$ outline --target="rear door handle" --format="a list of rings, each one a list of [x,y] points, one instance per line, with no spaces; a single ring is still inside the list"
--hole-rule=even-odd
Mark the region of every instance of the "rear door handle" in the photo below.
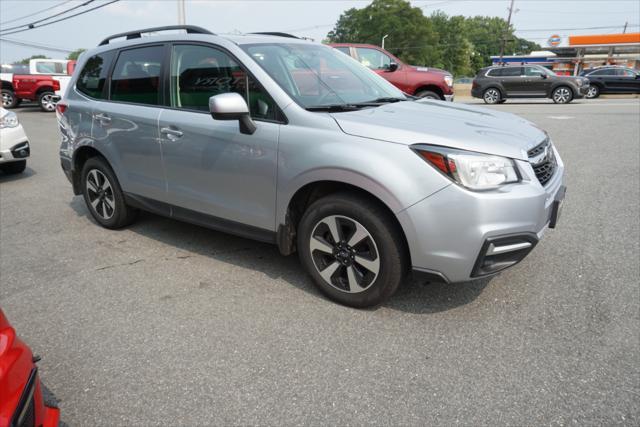
[[[98,120],[101,124],[108,124],[111,122],[111,118],[107,115],[102,113],[98,113],[98,114],[93,115],[94,119]]]
[[[161,134],[162,134],[166,135],[167,139],[171,141],[175,141],[182,137],[183,136],[183,132],[179,130],[168,127],[165,127],[160,129]]]

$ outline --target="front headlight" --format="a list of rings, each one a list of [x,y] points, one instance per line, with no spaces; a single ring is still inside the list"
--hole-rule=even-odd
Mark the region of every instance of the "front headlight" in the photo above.
[[[1,118],[0,119],[0,128],[11,128],[19,126],[19,122],[16,114],[12,112],[7,112],[7,114]]]
[[[418,145],[411,148],[431,165],[458,184],[472,190],[487,190],[494,189],[506,184],[519,182],[521,179],[514,161],[510,158],[447,148],[438,146]]]
[[[453,77],[450,75],[445,75],[444,78],[445,83],[449,86],[453,86]]]

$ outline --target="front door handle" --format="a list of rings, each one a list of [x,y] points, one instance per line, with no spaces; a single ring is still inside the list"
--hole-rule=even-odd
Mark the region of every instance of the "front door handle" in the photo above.
[[[166,135],[167,139],[171,141],[175,141],[182,137],[183,136],[183,132],[179,130],[168,127],[165,127],[160,129],[161,134],[162,134]]]
[[[94,119],[98,120],[101,124],[108,124],[111,122],[111,118],[107,115],[102,113],[98,113],[98,114],[93,115]]]

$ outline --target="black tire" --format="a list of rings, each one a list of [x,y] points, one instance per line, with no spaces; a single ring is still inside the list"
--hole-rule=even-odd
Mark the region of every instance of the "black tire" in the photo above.
[[[504,99],[500,99],[498,102],[498,104],[502,104],[506,102],[508,100]]]
[[[439,100],[443,100],[443,98],[436,93],[432,91],[426,90],[422,90],[424,91],[419,91],[415,93],[415,96],[419,98],[430,99]]]
[[[402,231],[386,209],[377,202],[363,196],[352,193],[338,193],[321,198],[307,208],[298,226],[297,237],[297,246],[300,260],[320,291],[333,300],[345,305],[358,308],[374,306],[386,301],[399,287],[408,269],[408,257],[405,244],[401,238]],[[332,233],[326,225],[326,220],[336,218],[336,223],[343,244],[354,239],[355,230],[349,231],[351,226],[356,226],[368,233],[364,238],[355,240],[353,247],[341,246],[345,251],[340,250],[331,237]],[[311,250],[312,238],[316,243],[320,241],[328,249],[334,250],[331,254],[326,250]],[[364,266],[359,260],[377,263],[377,272]],[[320,273],[326,270],[331,272],[327,282]],[[360,280],[357,287],[352,288],[351,281]],[[323,226],[326,239],[321,235]],[[352,253],[351,260],[346,259]],[[325,265],[321,270],[320,264]],[[349,274],[349,268],[353,274]]]
[[[567,104],[571,102],[574,96],[573,91],[569,86],[559,86],[554,88],[552,92],[551,97],[554,103],[559,104]]]
[[[38,96],[38,103],[42,111],[47,112],[55,112],[55,103],[52,99],[55,95],[55,93],[51,91],[42,91]]]
[[[16,97],[14,92],[11,90],[7,89],[3,89],[1,90],[2,100],[2,107],[6,109],[9,109],[14,108],[18,105],[19,101]]]
[[[483,95],[483,99],[486,104],[495,104],[500,102],[500,101],[504,99],[501,92],[498,88],[494,87],[491,87],[484,90]]]
[[[16,161],[0,164],[0,170],[6,174],[17,174],[21,173],[25,170],[26,166],[26,160],[19,160],[21,161]]]
[[[599,86],[595,85],[590,85],[589,89],[586,95],[584,96],[588,99],[594,99],[599,97],[600,95],[600,90]]]
[[[127,205],[125,201],[123,193],[116,177],[108,163],[101,157],[92,157],[86,161],[82,169],[81,178],[82,193],[88,209],[92,216],[101,226],[111,229],[116,229],[124,227],[132,223],[135,219],[137,214],[137,210]],[[89,187],[97,188],[103,192],[89,190]],[[108,181],[108,188],[104,183],[101,177]],[[89,180],[93,184],[87,184]],[[98,177],[97,181],[94,177]],[[96,180],[98,185],[95,185]]]

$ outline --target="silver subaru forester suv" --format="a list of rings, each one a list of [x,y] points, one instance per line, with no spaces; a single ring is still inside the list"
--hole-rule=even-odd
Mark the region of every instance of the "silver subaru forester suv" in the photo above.
[[[197,26],[172,26],[116,34],[82,55],[66,94],[56,108],[62,139],[60,153],[62,168],[72,184],[74,193],[83,196],[93,218],[107,229],[130,225],[139,209],[277,245],[285,256],[297,251],[303,265],[321,292],[338,302],[355,307],[377,305],[392,295],[409,271],[443,282],[459,282],[490,275],[518,263],[533,249],[547,227],[555,227],[564,193],[562,162],[548,135],[530,122],[513,115],[475,107],[411,98],[353,59],[332,48],[279,33],[218,36]],[[186,34],[156,35],[162,30],[186,30]]]

